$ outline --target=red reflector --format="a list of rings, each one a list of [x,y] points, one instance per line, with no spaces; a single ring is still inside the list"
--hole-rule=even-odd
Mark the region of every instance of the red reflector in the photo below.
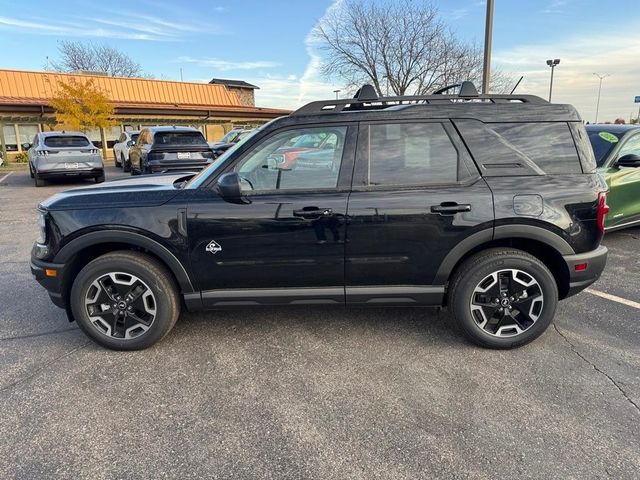
[[[581,264],[576,264],[574,267],[575,271],[583,271],[587,270],[588,266],[588,263],[579,263]]]

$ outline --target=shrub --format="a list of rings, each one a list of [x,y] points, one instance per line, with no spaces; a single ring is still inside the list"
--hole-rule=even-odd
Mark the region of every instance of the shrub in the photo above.
[[[27,163],[28,161],[28,153],[26,152],[20,152],[14,156],[14,161],[17,163]]]

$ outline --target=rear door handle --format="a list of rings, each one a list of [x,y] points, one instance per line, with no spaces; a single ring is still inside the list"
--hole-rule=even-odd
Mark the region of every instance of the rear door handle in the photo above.
[[[459,204],[455,202],[444,202],[439,205],[433,205],[430,209],[432,213],[437,213],[443,215],[452,215],[456,213],[465,212],[471,211],[471,204]]]
[[[325,216],[329,216],[333,214],[332,208],[305,207],[303,209],[295,210],[293,211],[293,215],[297,217],[307,218],[308,219],[312,219],[319,218]]]

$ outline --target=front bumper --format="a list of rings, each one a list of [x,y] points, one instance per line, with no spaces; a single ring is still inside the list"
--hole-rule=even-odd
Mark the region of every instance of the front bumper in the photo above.
[[[65,265],[57,263],[45,262],[36,258],[32,254],[30,266],[31,272],[35,278],[47,291],[53,303],[60,308],[66,308],[65,301],[63,297],[62,278]],[[55,276],[47,275],[47,271],[54,271],[56,272]]]
[[[605,267],[608,253],[608,249],[603,245],[592,251],[580,254],[562,256],[566,263],[569,273],[569,289],[566,297],[572,296],[583,290],[593,283],[598,280]]]

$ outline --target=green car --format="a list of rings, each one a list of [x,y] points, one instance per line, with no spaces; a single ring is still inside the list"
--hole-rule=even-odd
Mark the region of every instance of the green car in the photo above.
[[[607,199],[610,210],[605,219],[605,227],[607,231],[636,226],[640,226],[640,126],[632,125],[621,125],[598,124],[586,126],[590,141],[593,148],[599,172],[603,175],[610,189]]]

